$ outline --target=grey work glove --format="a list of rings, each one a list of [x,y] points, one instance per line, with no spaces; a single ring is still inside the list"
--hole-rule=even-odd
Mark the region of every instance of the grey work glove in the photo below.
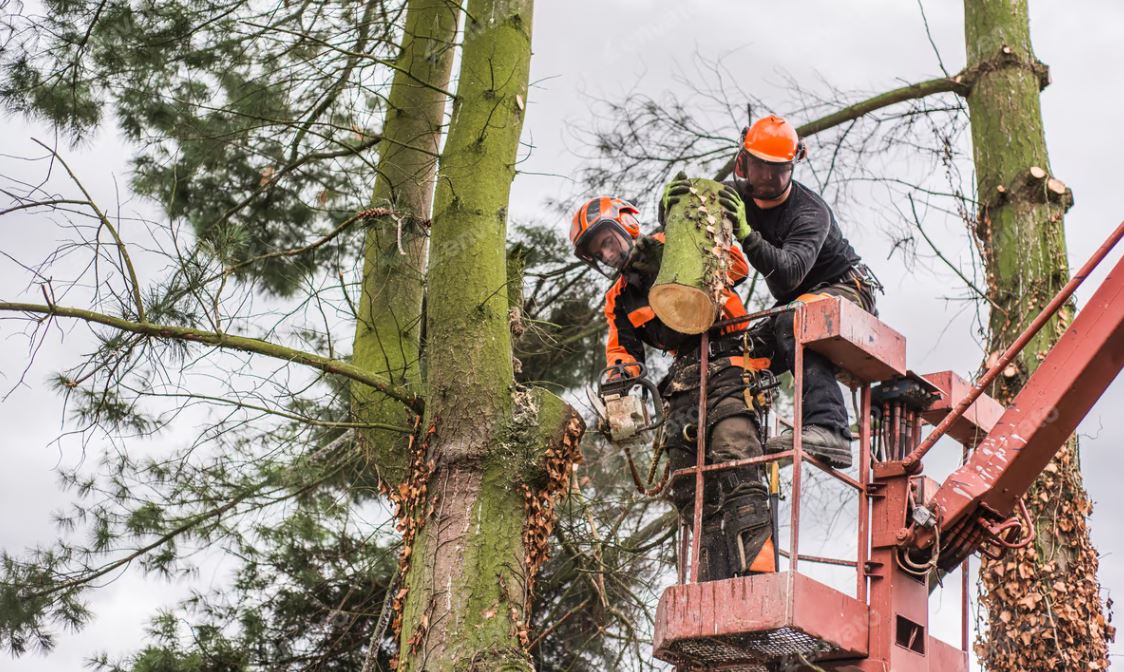
[[[752,231],[747,221],[745,203],[740,194],[732,187],[724,184],[719,194],[719,201],[726,217],[730,222],[734,236],[738,241],[742,241],[749,236]]]
[[[652,277],[658,273],[662,260],[663,244],[651,236],[642,236],[634,243],[633,255],[629,265],[630,269]]]
[[[680,170],[675,176],[673,180],[666,185],[662,194],[658,209],[658,220],[661,226],[666,225],[666,217],[669,210],[684,196],[690,193],[690,184],[686,173]]]

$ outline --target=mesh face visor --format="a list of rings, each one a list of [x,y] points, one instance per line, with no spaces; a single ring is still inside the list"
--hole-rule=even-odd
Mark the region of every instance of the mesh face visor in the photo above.
[[[772,162],[763,160],[743,150],[741,154],[741,173],[746,185],[745,192],[750,196],[764,200],[772,200],[782,196],[791,183],[794,162],[789,161],[781,162]]]
[[[632,238],[620,223],[611,219],[602,219],[590,226],[577,240],[575,246],[576,255],[603,275],[611,278],[622,269],[631,252]],[[632,217],[629,213],[623,216]]]

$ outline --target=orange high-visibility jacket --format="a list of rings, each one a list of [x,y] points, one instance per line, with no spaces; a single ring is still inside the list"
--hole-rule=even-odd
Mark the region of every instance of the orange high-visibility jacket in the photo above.
[[[645,362],[644,344],[663,350],[674,352],[697,342],[698,337],[680,333],[666,326],[655,314],[648,301],[648,293],[656,277],[632,273],[627,268],[607,292],[604,311],[608,324],[608,335],[606,345],[606,361],[608,366],[623,363]],[[746,310],[741,299],[732,289],[746,278],[749,266],[739,245],[735,244],[726,249],[731,261],[727,286],[724,290],[724,300],[720,320],[745,315]],[[722,329],[723,334],[739,332],[747,326],[743,323],[728,326]],[[662,232],[651,236],[661,244],[665,241]]]

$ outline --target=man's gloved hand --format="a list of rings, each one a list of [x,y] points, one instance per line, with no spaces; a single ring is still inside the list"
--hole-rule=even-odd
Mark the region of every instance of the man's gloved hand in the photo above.
[[[632,255],[628,265],[630,269],[645,275],[654,275],[658,273],[662,261],[663,245],[652,236],[641,236],[635,242]]]
[[[731,224],[733,233],[737,240],[741,241],[748,237],[752,231],[747,221],[745,203],[739,193],[732,187],[724,184],[719,193],[719,202]]]
[[[680,170],[675,176],[673,180],[666,185],[661,198],[658,209],[658,221],[661,226],[666,225],[666,216],[671,207],[677,203],[679,199],[690,193],[690,184],[686,173]]]
[[[640,367],[634,363],[628,363],[618,360],[615,365],[608,372],[606,378],[606,382],[611,383],[620,383],[640,376]]]

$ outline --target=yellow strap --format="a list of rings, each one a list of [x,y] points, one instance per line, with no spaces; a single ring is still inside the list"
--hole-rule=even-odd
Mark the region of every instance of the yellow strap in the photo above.
[[[832,295],[825,293],[807,293],[799,296],[795,299],[796,302],[800,302],[806,304],[834,297]]]

